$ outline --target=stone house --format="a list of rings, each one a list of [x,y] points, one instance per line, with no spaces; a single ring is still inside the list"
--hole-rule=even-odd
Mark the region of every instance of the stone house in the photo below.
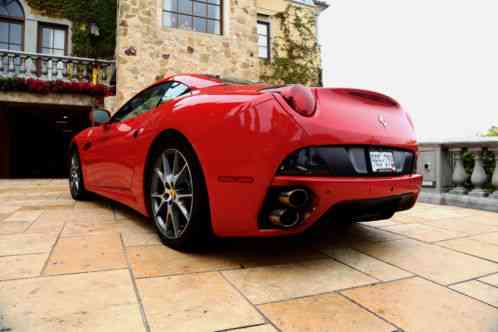
[[[67,147],[72,137],[82,129],[90,125],[88,115],[92,108],[103,105],[113,111],[134,94],[159,78],[181,72],[197,72],[245,80],[259,80],[275,56],[273,42],[282,32],[278,15],[291,6],[316,18],[327,6],[324,2],[313,0],[109,0],[104,2],[116,23],[111,29],[116,34],[114,57],[103,59],[82,55],[74,50],[81,49],[77,44],[83,31],[99,40],[99,26],[85,15],[84,21],[76,21],[54,11],[56,4],[76,3],[80,7],[86,3],[75,0],[58,1],[20,0],[0,0],[0,178],[57,177],[65,175]],[[313,40],[317,39],[316,26],[312,26]],[[320,68],[319,53],[313,64]],[[110,97],[114,89],[115,82],[116,97]]]
[[[0,0],[0,178],[57,177],[65,174],[66,164],[66,152],[69,142],[73,135],[89,125],[88,113],[98,102],[102,102],[103,86],[95,83],[108,83],[114,62],[73,56],[73,36],[76,28],[71,20],[48,14],[30,6],[31,0]],[[97,67],[100,72],[97,76]]]
[[[162,76],[182,72],[197,72],[247,80],[258,81],[265,66],[264,60],[272,60],[272,40],[281,33],[277,14],[285,11],[288,6],[296,6],[316,17],[328,7],[324,2],[308,0],[140,0],[119,0],[116,60],[117,64],[117,104],[121,104],[139,90]]]

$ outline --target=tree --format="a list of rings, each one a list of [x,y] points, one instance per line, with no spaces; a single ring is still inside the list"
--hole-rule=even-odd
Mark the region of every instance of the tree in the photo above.
[[[498,126],[493,126],[483,135],[489,137],[494,137],[498,136]]]

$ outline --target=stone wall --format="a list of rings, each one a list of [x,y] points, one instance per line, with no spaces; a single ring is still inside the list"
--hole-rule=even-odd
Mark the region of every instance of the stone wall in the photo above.
[[[224,0],[224,17],[223,36],[175,29],[164,28],[161,21],[162,11],[162,0],[121,0],[118,17],[117,66],[117,104],[121,104],[142,88],[154,82],[157,78],[181,72],[187,72],[206,73],[254,80],[258,80],[257,32],[256,28],[257,14],[255,0]]]
[[[257,34],[257,26],[258,14],[268,15],[272,25],[272,37],[279,33],[278,20],[271,17],[294,2],[283,0],[223,0],[223,36],[162,27],[162,10],[163,0],[119,0],[116,59],[117,63],[117,98],[114,106],[118,107],[143,88],[151,84],[159,78],[179,73],[203,73],[248,80],[259,80],[261,71],[265,69],[258,57]],[[318,14],[318,7],[301,6],[306,9]]]

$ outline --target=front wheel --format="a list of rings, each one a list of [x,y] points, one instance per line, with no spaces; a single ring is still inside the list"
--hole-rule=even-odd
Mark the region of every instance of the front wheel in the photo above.
[[[88,199],[89,195],[84,186],[83,177],[79,155],[75,149],[71,154],[70,164],[69,177],[70,192],[73,199],[79,201]]]
[[[152,167],[150,176],[149,195],[152,215],[157,230],[163,244],[181,250],[189,250],[197,246],[207,236],[209,217],[207,199],[201,168],[193,151],[187,144],[180,142],[172,142],[170,143],[162,144],[157,153]]]

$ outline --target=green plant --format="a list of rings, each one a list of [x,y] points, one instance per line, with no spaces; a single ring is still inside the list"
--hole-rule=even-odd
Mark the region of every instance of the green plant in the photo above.
[[[313,11],[294,5],[289,5],[284,12],[277,14],[276,17],[279,21],[281,29],[281,33],[274,37],[272,48],[272,57],[271,61],[264,60],[264,69],[260,78],[264,81],[275,84],[293,84],[318,85],[320,80],[320,72],[319,61],[320,51],[316,34],[316,17]]]
[[[494,137],[498,136],[498,126],[493,126],[482,136],[490,137]]]
[[[72,35],[73,55],[84,57],[99,58],[113,58],[114,56],[116,41],[116,22],[117,0],[88,0],[84,1],[78,0],[26,0],[29,6],[41,14],[51,17],[65,18],[73,22],[73,26]],[[90,32],[90,23],[96,23],[100,31],[100,36],[93,36]]]

